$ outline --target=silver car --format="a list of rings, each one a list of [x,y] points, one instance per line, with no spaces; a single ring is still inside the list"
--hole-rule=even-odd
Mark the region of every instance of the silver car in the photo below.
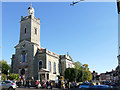
[[[17,86],[16,85],[13,81],[2,81],[4,82],[0,82],[0,86],[2,89],[3,90],[7,89],[8,90],[15,90]]]

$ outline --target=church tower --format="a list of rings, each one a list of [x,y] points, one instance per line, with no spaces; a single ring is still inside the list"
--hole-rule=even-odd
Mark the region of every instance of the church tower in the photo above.
[[[34,17],[34,7],[33,9],[32,4],[28,9],[28,16],[25,17],[21,16],[20,27],[20,41],[18,42],[22,42],[24,40],[35,43],[36,44],[40,47],[40,18],[38,19]]]
[[[33,79],[34,77],[34,62],[36,61],[35,58],[36,54],[38,50],[39,48],[40,50],[40,18],[37,19],[34,15],[34,9],[31,4],[31,6],[28,9],[28,15],[24,17],[22,16],[21,15],[20,28],[20,37],[19,44],[15,46],[15,54],[12,55],[11,62],[11,72],[14,73],[19,73],[19,75],[21,75],[24,79],[25,80]]]

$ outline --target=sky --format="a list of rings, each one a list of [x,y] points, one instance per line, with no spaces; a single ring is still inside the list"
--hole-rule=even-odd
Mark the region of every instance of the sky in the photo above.
[[[112,71],[110,70],[115,69],[118,64],[117,56],[118,54],[118,20],[117,7],[115,2],[83,2],[79,3],[74,6],[70,6],[70,2],[33,2],[32,5],[35,10],[35,16],[36,18],[40,18],[40,37],[41,47],[45,48],[60,55],[67,54],[68,51],[74,62],[78,61],[84,64],[88,64],[89,67],[92,72],[94,70],[99,73],[103,73],[107,71]],[[20,31],[20,24],[21,16],[26,16],[28,15],[27,10],[31,3],[29,2],[3,2],[2,5],[2,56],[1,60],[2,59],[6,60],[9,64],[11,63],[11,59],[10,59],[15,52],[15,48],[14,47],[19,43]]]

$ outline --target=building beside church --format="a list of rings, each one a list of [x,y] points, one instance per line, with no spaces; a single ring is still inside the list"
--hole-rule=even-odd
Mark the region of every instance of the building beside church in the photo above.
[[[37,19],[34,15],[34,9],[31,4],[31,6],[28,9],[28,15],[25,17],[21,16],[20,27],[20,37],[19,44],[15,46],[15,54],[12,55],[11,62],[11,72],[14,73],[18,73],[22,76],[24,80],[43,80],[52,80],[54,81],[57,76],[60,75],[64,75],[64,72],[66,68],[75,68],[74,63],[72,59],[67,52],[67,55],[59,55],[50,51],[46,49],[41,47],[40,42],[40,18]]]

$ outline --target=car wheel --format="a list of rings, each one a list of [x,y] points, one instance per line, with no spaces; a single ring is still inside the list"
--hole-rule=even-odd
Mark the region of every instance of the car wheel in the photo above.
[[[11,86],[8,90],[14,90]]]

